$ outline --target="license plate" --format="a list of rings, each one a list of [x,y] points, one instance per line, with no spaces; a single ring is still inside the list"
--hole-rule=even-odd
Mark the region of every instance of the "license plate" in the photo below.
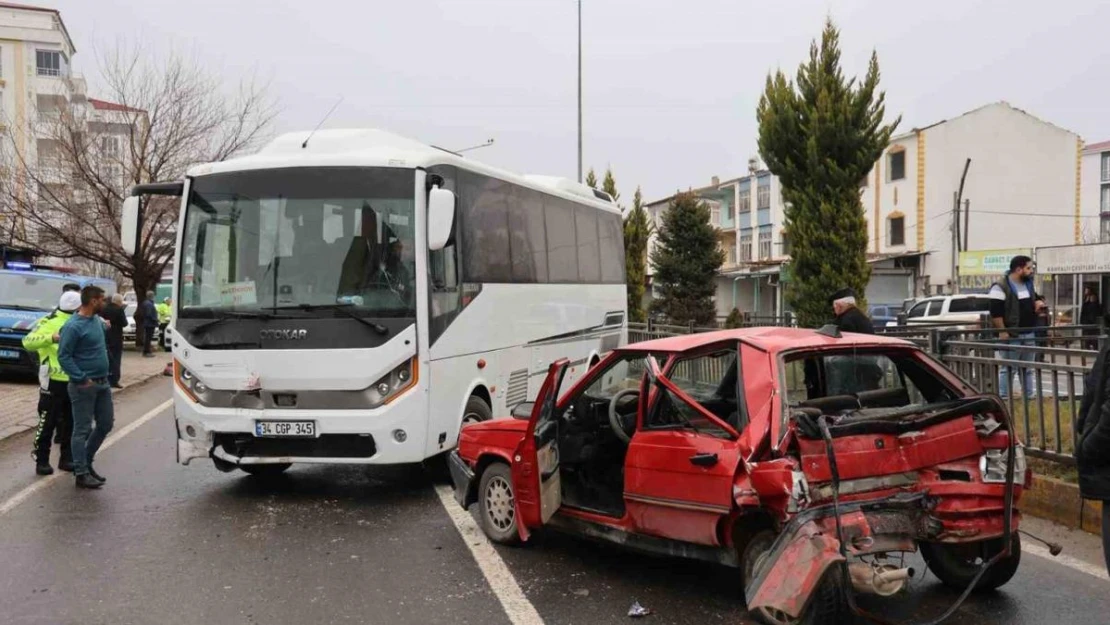
[[[14,360],[18,360],[20,357],[20,352],[16,350],[0,349],[0,358],[5,359]]]
[[[255,437],[316,437],[316,425],[314,421],[256,421],[255,428]]]

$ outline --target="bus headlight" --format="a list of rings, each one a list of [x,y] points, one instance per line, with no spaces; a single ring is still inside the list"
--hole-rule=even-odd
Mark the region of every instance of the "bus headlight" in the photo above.
[[[417,380],[417,362],[414,358],[403,363],[377,381],[369,390],[371,407],[375,408],[388,403],[415,385]]]
[[[979,463],[983,483],[1005,483],[1007,470],[1007,449],[989,449],[981,457]],[[1016,445],[1014,452],[1014,476],[1015,482],[1020,484],[1025,478],[1027,463],[1022,445]]]
[[[173,362],[175,383],[194,403],[203,403],[200,398],[208,392],[208,387],[198,380],[195,375],[175,359]]]

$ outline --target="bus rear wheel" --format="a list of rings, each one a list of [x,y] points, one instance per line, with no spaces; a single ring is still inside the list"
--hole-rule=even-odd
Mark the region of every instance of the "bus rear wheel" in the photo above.
[[[464,425],[486,421],[492,418],[492,410],[489,404],[479,396],[471,396],[468,400],[465,408],[462,423]]]

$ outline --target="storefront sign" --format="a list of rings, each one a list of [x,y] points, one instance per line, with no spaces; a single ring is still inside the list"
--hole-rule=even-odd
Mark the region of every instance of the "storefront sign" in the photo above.
[[[1028,248],[1014,248],[1010,249],[959,252],[959,276],[986,276],[997,277],[1009,272],[1009,266],[1013,257],[1021,255],[1032,256],[1032,251]]]
[[[1037,272],[1043,275],[1060,274],[1077,274],[1110,273],[1110,243],[1037,248],[1036,253]]]

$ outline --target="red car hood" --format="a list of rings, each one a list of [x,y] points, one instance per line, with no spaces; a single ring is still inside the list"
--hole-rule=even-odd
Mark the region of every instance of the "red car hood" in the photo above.
[[[502,419],[494,419],[484,422],[468,424],[462,429],[462,433],[472,436],[481,436],[486,432],[516,432],[521,433],[525,432],[529,424],[529,421],[515,418],[504,418]]]

